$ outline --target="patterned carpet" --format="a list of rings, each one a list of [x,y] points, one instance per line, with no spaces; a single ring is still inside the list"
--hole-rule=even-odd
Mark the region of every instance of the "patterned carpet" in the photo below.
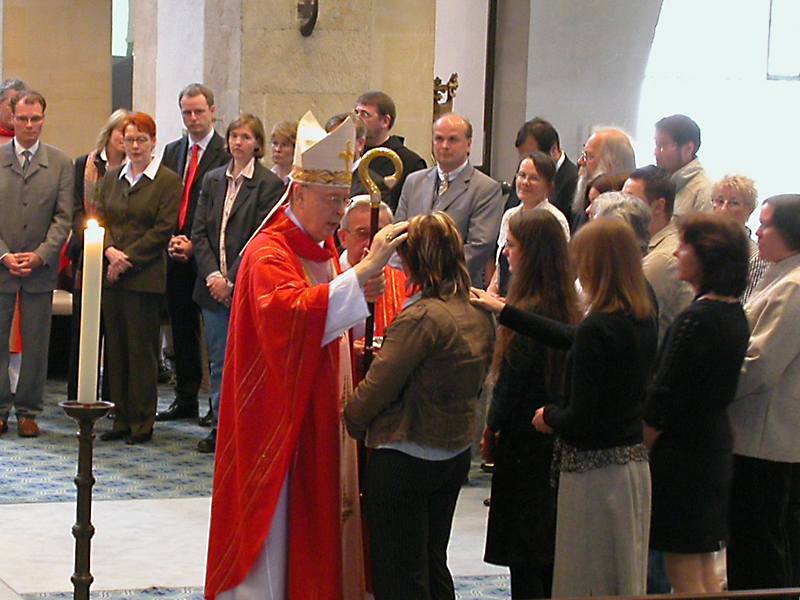
[[[121,441],[111,442],[94,441],[94,472],[97,482],[93,490],[93,498],[97,500],[162,499],[210,496],[214,456],[195,452],[197,442],[207,435],[209,430],[188,421],[157,423],[152,443],[129,447]],[[58,403],[65,399],[65,382],[48,382],[44,413],[37,419],[43,432],[41,437],[24,439],[16,436],[16,424],[12,416],[9,432],[0,439],[0,503],[53,502],[73,501],[76,496],[74,480],[77,466],[78,443],[76,438],[77,424],[64,414]],[[172,391],[163,387],[160,391],[159,408],[167,408]],[[96,426],[96,436],[111,428],[111,421],[103,418]]]
[[[129,447],[122,442],[104,442],[96,440],[94,447],[94,474],[97,481],[93,489],[93,499],[100,500],[160,499],[210,497],[214,455],[200,454],[194,450],[197,444],[209,431],[190,421],[157,423],[152,443]],[[77,425],[63,413],[58,403],[65,399],[65,382],[49,380],[45,400],[45,410],[38,420],[43,434],[34,440],[17,437],[13,417],[9,432],[0,438],[0,504],[7,504],[74,501],[76,496],[74,478],[76,473],[78,445],[76,437]],[[501,600],[510,597],[508,576],[455,577],[457,599]],[[91,598],[115,600],[131,599],[202,600],[202,588],[149,588],[141,589],[91,592]],[[470,473],[470,486],[489,487],[491,476],[479,470],[479,464],[475,463]],[[61,600],[74,597],[71,592],[26,594],[25,599]],[[172,390],[162,386],[159,391],[159,409],[165,409],[171,400]],[[103,418],[96,427],[97,435],[111,428],[111,421]]]

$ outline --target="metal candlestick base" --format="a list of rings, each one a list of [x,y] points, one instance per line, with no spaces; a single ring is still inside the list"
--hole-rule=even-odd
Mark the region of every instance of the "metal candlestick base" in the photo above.
[[[113,403],[101,401],[87,405],[73,400],[61,402],[59,405],[67,415],[79,424],[79,431],[77,435],[79,442],[79,456],[77,473],[75,480],[77,491],[77,519],[72,531],[75,541],[75,566],[71,580],[74,586],[74,600],[89,600],[89,589],[93,580],[90,570],[90,561],[91,539],[95,533],[91,520],[92,488],[95,482],[93,475],[93,431],[96,421],[106,416],[113,407]]]

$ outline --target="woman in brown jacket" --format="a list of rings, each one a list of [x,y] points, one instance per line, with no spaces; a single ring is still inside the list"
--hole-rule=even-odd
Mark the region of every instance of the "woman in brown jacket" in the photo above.
[[[457,497],[469,469],[471,440],[474,429],[478,396],[491,359],[494,337],[491,317],[469,304],[469,277],[465,263],[462,240],[451,218],[442,212],[414,217],[409,224],[407,241],[397,249],[414,294],[385,333],[383,345],[372,366],[344,411],[348,432],[371,448],[363,483],[364,505],[370,530],[372,578],[376,600],[423,598],[454,600],[454,589],[446,554]]]
[[[137,444],[151,440],[156,408],[160,311],[166,288],[166,249],[177,221],[181,190],[181,179],[177,174],[162,166],[151,156],[156,143],[156,126],[151,117],[143,113],[133,113],[124,120],[124,143],[128,160],[124,165],[107,171],[101,185],[98,206],[100,220],[105,229],[104,249],[106,272],[102,302],[103,319],[106,325],[106,348],[110,372],[111,398],[115,405],[114,429],[101,435],[103,441],[123,439],[129,444]]]

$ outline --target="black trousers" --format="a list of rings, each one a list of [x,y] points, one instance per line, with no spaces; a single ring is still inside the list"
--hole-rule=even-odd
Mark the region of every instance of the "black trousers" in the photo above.
[[[455,595],[452,577],[447,565],[447,551],[457,499],[470,467],[470,451],[466,450],[452,459],[441,461],[422,460],[395,450],[379,449],[373,451],[367,463],[364,479],[363,494],[364,505],[370,532],[372,581],[376,600],[454,600]]]
[[[800,534],[800,464],[778,462],[735,455],[730,508],[730,542],[727,549],[727,567],[729,590],[739,590],[796,587],[800,572],[800,558],[799,554]]]
[[[192,261],[185,263],[170,260],[167,278],[167,304],[172,330],[176,381],[175,386],[176,399],[179,404],[196,405],[198,394],[202,380],[201,343],[201,309],[192,299],[192,295],[197,275]]]

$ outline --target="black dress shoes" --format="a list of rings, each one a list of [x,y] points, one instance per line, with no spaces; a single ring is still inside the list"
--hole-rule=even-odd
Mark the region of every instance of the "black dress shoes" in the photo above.
[[[151,429],[151,431],[146,433],[129,434],[125,439],[125,443],[129,445],[135,445],[144,443],[149,442],[152,438],[153,433]]]
[[[130,430],[111,430],[100,435],[100,439],[103,441],[114,441],[124,439],[130,435]]]
[[[200,426],[205,427],[211,427],[213,420],[213,409],[209,408],[208,412],[204,416],[200,418],[198,422]]]
[[[214,453],[215,451],[217,429],[212,429],[208,436],[199,442],[197,448],[198,452],[205,453]]]
[[[156,421],[170,421],[184,419],[192,419],[198,417],[198,408],[196,400],[191,403],[174,401],[167,410],[156,414]]]

